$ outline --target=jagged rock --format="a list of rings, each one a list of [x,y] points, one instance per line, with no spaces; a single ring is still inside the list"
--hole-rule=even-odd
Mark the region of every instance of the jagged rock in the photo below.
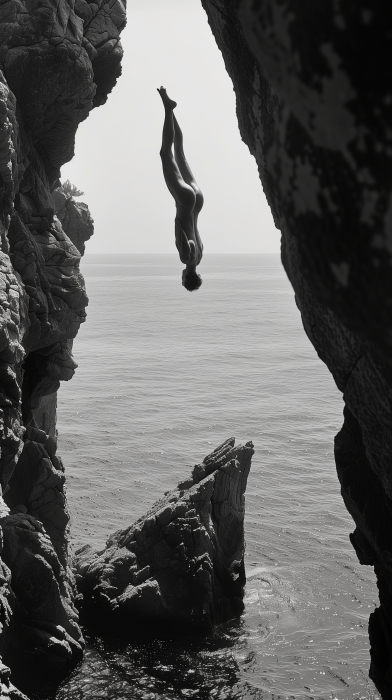
[[[15,597],[11,587],[11,572],[2,559],[0,559],[0,652],[2,655],[7,651],[13,611],[15,606]],[[10,669],[0,661],[0,700],[28,700],[25,695],[15,688],[10,681]],[[0,495],[0,521],[8,515],[9,510]],[[0,542],[0,554],[2,554],[3,548],[3,538],[1,533]]]
[[[44,667],[46,671],[64,672],[76,664],[82,657],[84,643],[78,623],[78,615],[72,603],[73,594],[67,570],[62,566],[56,554],[51,540],[40,521],[27,514],[24,506],[20,505],[0,520],[3,533],[3,543],[2,558],[10,570],[12,578],[11,585],[15,600],[15,609],[11,620],[6,649],[7,659],[17,655],[19,663],[28,662]]]
[[[235,439],[229,439],[193,468],[191,477],[156,503],[146,515],[131,526],[112,535],[103,551],[96,553],[89,544],[76,552],[74,564],[77,587],[84,599],[84,609],[87,614],[107,623],[124,626],[131,631],[147,621],[172,631],[175,627],[184,628],[188,631],[210,631],[214,625],[232,618],[243,610],[242,598],[245,581],[244,558],[244,494],[254,449],[251,442],[235,447]]]
[[[71,378],[76,367],[72,354],[72,341],[85,318],[88,301],[79,267],[84,242],[92,233],[92,220],[86,206],[68,202],[64,213],[56,216],[57,195],[52,193],[58,186],[60,167],[73,157],[75,130],[92,108],[104,102],[119,75],[122,50],[118,35],[125,24],[125,11],[121,0],[100,0],[96,3],[41,0],[10,0],[0,8],[0,446],[0,482],[5,500],[13,514],[0,513],[5,540],[0,562],[0,652],[8,657],[11,650],[25,659],[40,661],[60,671],[77,662],[82,651],[82,639],[73,602],[73,577],[68,563],[69,518],[64,489],[64,469],[57,454],[56,395],[60,382]],[[20,697],[10,684],[8,671],[0,666],[0,697]]]
[[[10,669],[6,666],[0,662],[0,700],[28,700],[27,696],[20,691],[11,683],[10,678]]]
[[[21,395],[22,374],[21,367],[25,354],[23,343],[27,325],[26,301],[27,295],[11,265],[8,255],[0,252],[0,428],[1,464],[0,478],[3,489],[7,486],[23,447],[23,423],[21,413]]]
[[[0,64],[3,68],[7,84],[15,96],[23,116],[23,120],[41,157],[50,180],[58,179],[58,169],[73,156],[75,130],[79,123],[87,117],[92,107],[103,103],[113,87],[120,72],[120,64],[122,53],[119,34],[125,23],[124,7],[120,0],[101,0],[97,3],[89,3],[79,0],[75,5],[63,2],[54,4],[48,0],[38,3],[12,0],[11,6],[6,6],[0,16]]]
[[[7,504],[12,510],[22,506],[27,514],[37,519],[44,527],[51,540],[53,546],[62,565],[66,567],[68,559],[68,531],[69,515],[64,492],[65,477],[64,470],[61,460],[56,454],[54,442],[43,430],[36,429],[29,425],[26,430],[24,448],[9,484],[9,490],[5,496]]]
[[[282,261],[293,287],[306,332],[322,360],[326,363],[345,399],[345,424],[336,439],[336,463],[345,503],[357,526],[352,540],[361,563],[375,565],[380,595],[380,609],[371,617],[372,677],[387,699],[392,693],[392,541],[387,534],[392,531],[392,358],[392,278],[391,274],[392,206],[392,130],[392,99],[385,71],[391,53],[390,6],[379,1],[371,5],[363,0],[354,3],[326,2],[321,5],[284,0],[201,0],[234,85],[240,131],[258,165],[260,177],[276,223],[282,234]]]
[[[93,234],[93,222],[87,205],[82,202],[76,202],[73,197],[65,195],[60,188],[53,191],[53,198],[56,210],[56,214],[68,236],[79,252],[83,255],[85,251],[85,243]]]

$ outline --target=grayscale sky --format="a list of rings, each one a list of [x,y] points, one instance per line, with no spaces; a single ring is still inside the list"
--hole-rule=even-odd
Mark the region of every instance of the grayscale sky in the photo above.
[[[77,131],[75,158],[61,169],[62,180],[68,179],[86,194],[79,199],[88,204],[95,223],[95,235],[87,244],[87,253],[175,253],[174,236],[175,205],[163,179],[159,154],[164,113],[157,87],[163,84],[171,98],[178,102],[176,115],[184,134],[184,150],[195,177],[204,194],[205,204],[199,218],[199,229],[204,245],[204,253],[278,253],[280,248],[280,234],[276,229],[259,180],[255,161],[240,137],[236,116],[234,91],[199,0],[132,0],[128,4],[128,24],[121,37],[124,49],[123,73],[105,105],[94,110]]]

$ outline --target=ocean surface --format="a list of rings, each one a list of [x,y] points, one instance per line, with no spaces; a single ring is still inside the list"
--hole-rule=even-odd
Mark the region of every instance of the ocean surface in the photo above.
[[[347,536],[355,528],[341,498],[333,457],[333,438],[342,423],[343,401],[326,367],[318,358],[303,329],[293,293],[277,255],[205,256],[199,269],[205,282],[198,292],[188,293],[181,285],[181,263],[174,255],[87,255],[81,264],[90,300],[87,319],[74,343],[74,354],[79,366],[71,382],[61,384],[58,407],[59,452],[65,463],[74,548],[88,542],[100,547],[112,531],[124,527],[143,514],[156,499],[190,473],[191,467],[227,438],[254,442],[255,450],[246,496],[246,608],[241,619],[222,626],[213,636],[205,639],[129,640],[105,639],[87,634],[86,659],[55,693],[44,695],[58,700],[224,698],[267,700],[364,700],[380,698],[368,676],[369,662],[368,617],[378,601],[373,569],[360,566]]]

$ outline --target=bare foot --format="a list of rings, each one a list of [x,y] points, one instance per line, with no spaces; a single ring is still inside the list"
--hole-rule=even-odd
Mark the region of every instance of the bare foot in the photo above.
[[[162,99],[163,103],[165,107],[173,110],[177,105],[177,103],[169,98],[164,87],[161,86],[159,89],[157,89]]]

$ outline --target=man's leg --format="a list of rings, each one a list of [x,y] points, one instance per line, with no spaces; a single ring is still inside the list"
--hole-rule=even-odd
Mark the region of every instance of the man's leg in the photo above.
[[[158,91],[161,97],[165,110],[165,118],[162,136],[162,141],[161,154],[163,150],[166,155],[172,154],[172,148],[175,136],[173,118],[174,117],[173,110],[177,103],[170,99],[167,94],[165,89],[162,86]]]
[[[162,99],[165,110],[165,116],[160,154],[162,162],[163,172],[168,189],[177,203],[181,206],[193,209],[194,203],[194,190],[184,180],[174,157],[172,150],[175,134],[173,109],[177,104],[167,96],[165,89],[161,87],[158,91]]]
[[[203,204],[204,198],[187,161],[184,153],[183,144],[183,136],[182,131],[173,112],[174,136],[174,147],[175,159],[183,179],[190,186],[191,186],[197,196],[196,206],[199,212]]]

